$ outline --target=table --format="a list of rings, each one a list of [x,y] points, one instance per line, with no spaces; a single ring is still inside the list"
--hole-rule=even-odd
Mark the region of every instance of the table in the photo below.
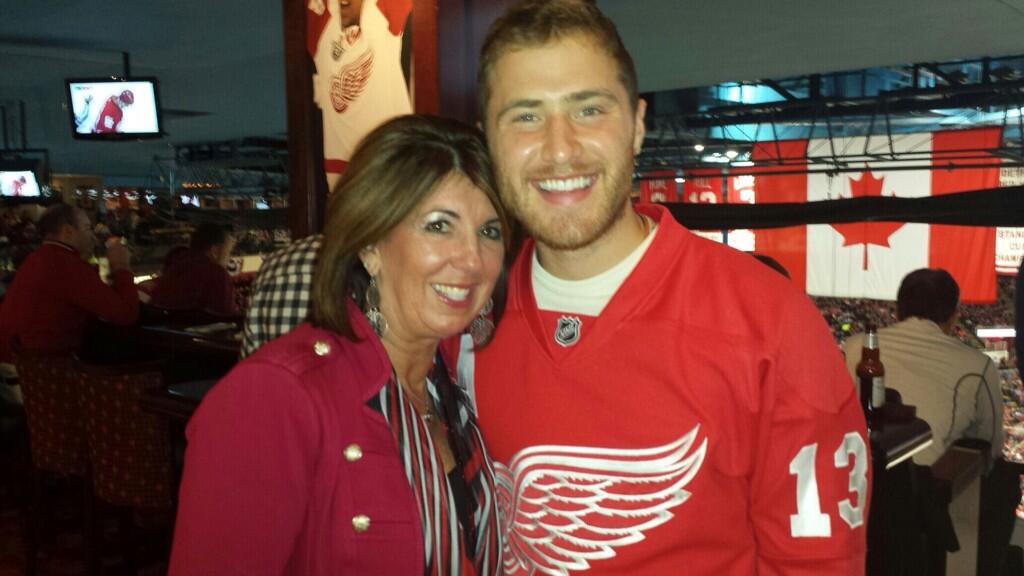
[[[200,403],[205,394],[216,384],[217,380],[209,379],[182,382],[170,385],[164,388],[148,391],[139,398],[139,406],[145,411],[165,416],[173,423],[182,424],[186,423]]]
[[[241,348],[241,330],[235,323],[223,322],[196,326],[164,325],[141,326],[141,331],[145,340],[155,347],[175,352],[187,352],[194,351],[233,354],[236,358]]]
[[[170,384],[200,380],[216,380],[221,378],[237,363],[241,347],[241,331],[235,323],[218,323],[195,326],[167,325],[144,326],[139,330],[140,337],[146,345],[161,355],[169,358],[164,380]]]
[[[907,542],[917,537],[919,530],[911,527],[916,520],[919,510],[914,490],[916,473],[911,457],[931,444],[932,440],[931,430],[927,423],[915,417],[893,422],[888,421],[871,430],[870,439],[873,472],[872,491],[868,521],[866,571],[868,575],[892,575],[916,573],[910,570],[915,555]]]

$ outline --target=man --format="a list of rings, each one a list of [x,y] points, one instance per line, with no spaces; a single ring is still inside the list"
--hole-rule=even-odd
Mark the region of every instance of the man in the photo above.
[[[391,117],[413,112],[408,86],[401,67],[401,59],[404,29],[412,8],[412,0],[314,0],[307,3],[310,36],[309,49],[317,70],[313,78],[314,99],[323,114],[324,158],[328,189],[333,188],[356,146],[366,134]]]
[[[43,239],[42,245],[21,264],[0,308],[0,361],[11,363],[11,340],[17,338],[26,349],[45,351],[72,351],[81,347],[83,332],[88,320],[97,317],[114,324],[127,325],[134,323],[138,316],[138,296],[135,289],[128,250],[116,240],[107,243],[107,253],[112,283],[109,287],[85,260],[92,255],[96,242],[88,216],[82,210],[69,205],[59,204],[46,209],[37,226]]]
[[[902,280],[897,296],[897,324],[879,329],[880,358],[886,370],[885,385],[899,391],[905,404],[916,406],[918,416],[931,425],[933,436],[933,445],[913,457],[916,464],[931,465],[956,441],[962,438],[977,438],[991,443],[991,457],[995,460],[1001,457],[1004,436],[1002,424],[1003,408],[1000,377],[996,364],[987,356],[950,335],[958,319],[959,287],[951,275],[943,269],[920,269],[910,273]],[[863,347],[863,335],[858,333],[843,343],[848,369],[853,376]]]
[[[514,6],[494,24],[484,44],[477,82],[483,123],[497,168],[501,196],[531,234],[510,271],[507,306],[492,343],[478,352],[464,344],[459,364],[460,379],[475,393],[481,424],[501,480],[498,495],[509,531],[504,557],[507,574],[863,574],[870,474],[864,419],[840,355],[818,311],[788,280],[739,252],[690,234],[659,205],[632,206],[629,200],[633,161],[643,142],[645,103],[638,98],[634,66],[612,23],[590,1],[531,0]]]
[[[241,358],[248,356],[265,343],[284,334],[303,321],[308,313],[312,276],[319,250],[322,244],[322,235],[317,234],[300,239],[277,251],[264,260],[252,285],[251,298],[246,314],[241,351]]]
[[[114,133],[119,132],[120,126],[123,119],[123,109],[128,106],[132,105],[134,101],[134,94],[129,90],[124,90],[118,95],[113,95],[108,98],[102,109],[94,127],[93,132],[98,133]]]
[[[191,235],[189,251],[173,262],[158,280],[150,301],[153,305],[176,310],[201,310],[223,315],[232,315],[238,312],[234,282],[225,268],[235,244],[235,238],[227,227],[211,223],[204,223],[199,225]]]
[[[929,466],[939,459],[954,442],[962,438],[976,438],[990,443],[991,468],[982,481],[979,531],[978,574],[1002,574],[1001,565],[1013,531],[1014,511],[1020,502],[1020,467],[1002,460],[1003,438],[1003,403],[999,370],[990,358],[951,335],[958,319],[959,287],[950,274],[943,269],[920,269],[910,273],[902,280],[897,296],[897,324],[878,330],[880,357],[886,371],[886,386],[899,391],[905,404],[916,406],[918,415],[932,427],[933,445],[913,457],[916,464]],[[853,374],[861,356],[864,335],[860,334],[849,338],[843,345],[849,371]]]
[[[22,194],[22,190],[27,182],[26,176],[22,176],[17,179],[12,181],[12,195],[19,198]]]

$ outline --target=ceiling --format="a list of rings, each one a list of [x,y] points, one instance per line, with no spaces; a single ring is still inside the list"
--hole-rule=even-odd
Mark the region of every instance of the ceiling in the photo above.
[[[22,145],[20,109],[24,109],[25,147],[48,149],[51,173],[101,174],[107,184],[153,185],[173,155],[172,145],[247,138],[280,139],[286,132],[281,0],[154,0],[146,3],[114,1],[101,5],[83,0],[0,1],[0,104],[6,111],[8,147]],[[812,73],[1024,53],[1024,0],[861,0],[857,2],[830,0],[736,0],[720,3],[692,0],[598,0],[598,4],[615,20],[637,63],[642,90],[649,92],[765,78],[784,78]],[[131,74],[158,76],[167,137],[154,141],[113,143],[72,140],[62,83],[65,78],[123,74],[122,52],[130,54]]]
[[[186,0],[139,2],[115,1],[99,3],[82,0],[50,0],[43,2],[0,0],[0,99],[7,107],[9,143],[20,144],[20,132],[13,116],[20,101],[25,105],[26,147],[49,149],[51,173],[101,174],[107,183],[134,182],[144,185],[158,174],[153,157],[172,158],[172,145],[188,142],[235,139],[252,136],[281,137],[286,134],[282,17],[281,0]],[[122,51],[130,54],[131,74],[158,76],[167,136],[163,139],[139,142],[95,142],[72,140],[63,82],[65,78],[123,74]]]

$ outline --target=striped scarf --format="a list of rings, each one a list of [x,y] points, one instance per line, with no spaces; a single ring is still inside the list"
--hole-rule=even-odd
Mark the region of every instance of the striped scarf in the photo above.
[[[466,394],[452,383],[439,355],[426,384],[429,395],[442,422],[447,424],[449,441],[456,461],[456,470],[460,470],[469,492],[469,519],[472,524],[467,535],[459,523],[456,505],[440,454],[436,451],[427,427],[403,391],[395,374],[375,398],[376,408],[381,411],[391,427],[408,480],[415,494],[419,508],[425,547],[425,576],[495,576],[501,573],[501,546],[492,462],[484,449],[481,435]]]

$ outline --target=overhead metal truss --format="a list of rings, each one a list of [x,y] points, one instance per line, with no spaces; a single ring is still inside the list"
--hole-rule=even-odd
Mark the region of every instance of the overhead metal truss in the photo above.
[[[286,140],[263,138],[247,138],[234,140],[183,144],[176,145],[174,157],[169,159],[155,157],[154,162],[160,180],[183,193],[237,195],[283,195],[287,193],[288,183],[288,153]]]
[[[940,166],[957,169],[989,165],[993,157],[1001,158],[1004,166],[1024,166],[1024,56],[940,63],[927,63],[830,74],[816,74],[792,78],[727,84],[643,95],[648,101],[645,144],[636,164],[639,178],[650,171],[707,169],[728,167],[730,174],[778,173],[781,165],[786,172],[827,172],[860,171],[865,169],[920,170]],[[903,150],[896,144],[909,134],[981,126],[1000,127],[1002,137],[997,148],[946,151],[937,159],[928,151]],[[783,140],[816,140],[826,143],[810,148],[804,157],[785,157]],[[774,159],[751,164],[751,152],[755,144],[766,148]],[[850,147],[848,137],[864,137],[863,146]]]

